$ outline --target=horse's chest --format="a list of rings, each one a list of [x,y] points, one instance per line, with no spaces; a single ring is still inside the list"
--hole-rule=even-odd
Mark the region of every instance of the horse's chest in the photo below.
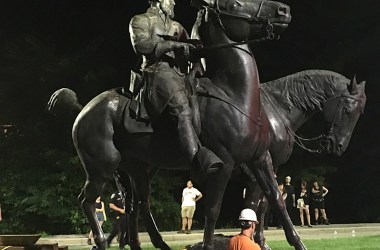
[[[246,159],[251,158],[253,154],[259,156],[267,150],[269,146],[269,132],[268,121],[265,115],[264,115],[259,118],[254,120],[250,117],[241,117],[241,121],[238,125],[236,123],[235,136],[233,137],[234,145],[240,145],[233,148],[235,152],[240,158]]]

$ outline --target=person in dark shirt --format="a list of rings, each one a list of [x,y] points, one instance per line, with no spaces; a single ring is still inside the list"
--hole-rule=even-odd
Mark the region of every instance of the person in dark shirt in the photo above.
[[[123,250],[125,249],[126,241],[126,216],[124,204],[123,200],[122,195],[120,192],[116,192],[111,195],[110,203],[109,206],[111,210],[110,213],[110,220],[112,224],[112,230],[110,234],[107,239],[107,246],[110,247],[112,241],[118,233],[120,233],[119,248],[119,249]]]
[[[287,199],[285,200],[286,208],[290,218],[294,224],[294,216],[293,211],[296,206],[295,192],[295,188],[294,187],[291,183],[291,178],[290,176],[286,176],[285,181],[285,190],[287,194]]]
[[[312,204],[314,208],[315,221],[315,225],[318,225],[319,223],[323,224],[328,225],[330,224],[327,218],[325,207],[324,198],[327,193],[328,193],[328,189],[326,187],[322,186],[316,181],[313,184],[312,190],[311,192]],[[321,218],[321,222],[319,222],[319,211],[321,211],[322,216]]]

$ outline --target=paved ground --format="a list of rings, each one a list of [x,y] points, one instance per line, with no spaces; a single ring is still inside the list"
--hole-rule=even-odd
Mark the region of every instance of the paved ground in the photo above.
[[[296,226],[296,228],[302,239],[322,239],[329,238],[352,237],[353,233],[357,236],[380,235],[380,223],[371,223],[367,224],[334,224],[326,226],[313,226],[313,228],[303,227]],[[65,245],[70,246],[70,248],[87,246],[87,239],[85,235],[55,235],[57,236],[44,237],[40,238],[37,244],[42,244],[57,243],[61,246]],[[164,240],[169,244],[193,244],[202,241],[203,237],[203,231],[197,230],[192,232],[192,234],[179,234],[175,231],[167,232],[162,232]],[[270,228],[264,232],[268,242],[275,240],[286,240],[282,229]],[[226,235],[234,235],[238,233],[240,229],[217,229],[215,233],[220,233]],[[149,244],[150,242],[148,234],[144,232],[140,234],[140,238],[143,244]]]

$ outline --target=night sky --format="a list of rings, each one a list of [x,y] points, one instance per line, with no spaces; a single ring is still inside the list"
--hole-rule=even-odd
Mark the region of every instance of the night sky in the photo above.
[[[44,107],[52,93],[58,88],[69,87],[77,92],[82,103],[88,101],[97,94],[107,89],[125,84],[128,80],[129,70],[135,66],[136,60],[129,38],[128,23],[133,15],[144,12],[148,4],[142,0],[114,0],[110,1],[90,0],[0,0],[0,124],[10,123],[21,129],[35,119],[47,119]],[[367,102],[365,112],[358,121],[348,149],[342,157],[316,156],[297,150],[286,166],[280,169],[280,175],[297,175],[286,168],[293,164],[309,165],[325,163],[339,168],[327,181],[330,192],[327,203],[331,218],[341,222],[359,211],[363,211],[369,203],[380,209],[379,161],[380,145],[379,119],[380,77],[380,28],[379,19],[380,1],[374,0],[289,0],[285,2],[291,6],[292,22],[279,40],[256,44],[252,48],[258,64],[261,81],[268,81],[307,69],[323,69],[335,71],[351,79],[356,73],[358,80],[366,80]],[[195,19],[196,11],[189,6],[189,1],[177,0],[176,11],[176,19],[182,23],[189,32]],[[355,221],[376,220],[380,221],[379,217],[362,218],[358,216]]]

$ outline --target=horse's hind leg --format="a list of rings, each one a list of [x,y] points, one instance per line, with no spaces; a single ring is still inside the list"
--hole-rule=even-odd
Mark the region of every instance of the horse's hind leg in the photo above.
[[[87,218],[94,236],[94,240],[99,250],[102,250],[106,248],[106,238],[99,223],[95,214],[95,202],[97,197],[101,195],[102,190],[108,181],[112,180],[114,171],[118,168],[120,161],[120,154],[114,146],[111,140],[105,141],[107,140],[98,141],[96,140],[91,142],[91,146],[83,147],[78,152],[86,172],[86,181],[81,194],[78,196],[83,212]],[[101,145],[102,151],[101,155],[98,151],[95,155],[91,150],[96,150],[101,147],[98,145]]]
[[[100,178],[94,178],[88,177],[81,193],[78,198],[81,204],[83,212],[87,218],[93,233],[94,240],[99,250],[105,249],[106,245],[106,239],[104,234],[95,214],[95,201],[98,196],[100,196],[106,182]]]
[[[307,249],[302,242],[290,219],[285,207],[284,201],[280,192],[274,175],[271,157],[269,151],[258,160],[253,162],[254,167],[253,170],[255,176],[261,188],[273,206],[280,218],[284,229],[286,238],[290,245],[294,246],[295,249],[300,250],[305,250]]]

